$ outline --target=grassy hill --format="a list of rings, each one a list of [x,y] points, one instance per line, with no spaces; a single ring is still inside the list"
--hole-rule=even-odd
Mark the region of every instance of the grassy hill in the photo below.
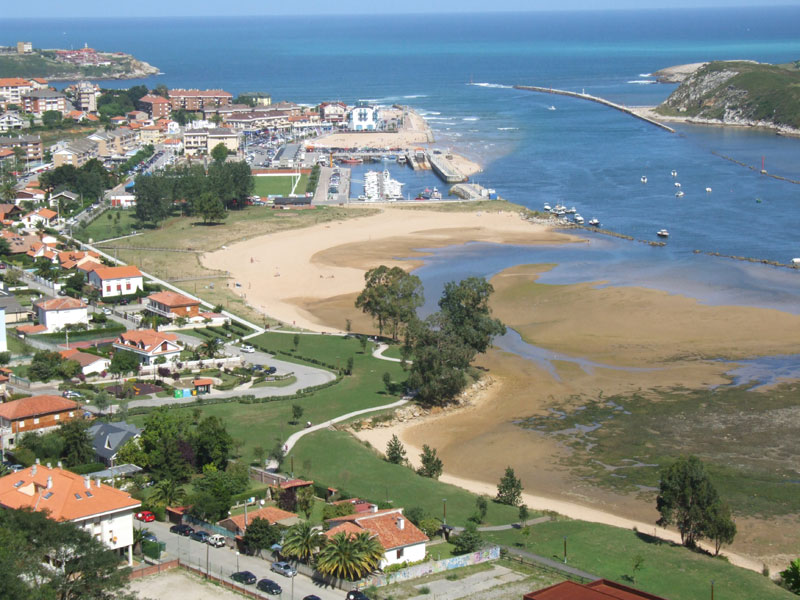
[[[0,78],[13,77],[22,77],[26,78],[39,77],[49,79],[111,79],[136,77],[158,72],[153,67],[137,60],[129,55],[120,56],[107,54],[105,55],[112,64],[107,66],[78,66],[57,61],[53,58],[54,53],[47,51],[35,51],[31,54],[22,55],[14,54],[0,55]]]
[[[800,61],[783,65],[762,64],[748,61],[715,61],[703,66],[681,84],[657,110],[660,114],[719,120],[727,123],[744,124],[763,122],[778,126],[786,126],[800,129]]]

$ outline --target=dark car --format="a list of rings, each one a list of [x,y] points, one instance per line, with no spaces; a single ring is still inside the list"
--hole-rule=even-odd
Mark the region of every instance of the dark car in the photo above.
[[[265,578],[258,581],[256,588],[269,594],[279,595],[283,592],[281,586],[274,581],[270,579]]]
[[[189,536],[194,533],[194,529],[188,525],[184,524],[177,524],[179,525],[174,525],[170,527],[170,532],[179,534],[185,537]]]
[[[157,544],[158,540],[157,537],[151,532],[147,530],[144,530],[143,537],[143,539],[147,540],[151,542],[156,542]]]
[[[356,590],[351,590],[346,594],[345,600],[371,600],[364,593]]]
[[[252,572],[248,571],[240,571],[232,574],[231,577],[234,581],[248,585],[251,585],[256,582],[257,578]]]
[[[313,595],[308,595],[303,598],[303,600],[321,600],[321,598],[317,596],[312,594]]]
[[[190,539],[198,541],[204,543],[205,543],[211,535],[207,532],[202,530],[198,530],[190,534]]]

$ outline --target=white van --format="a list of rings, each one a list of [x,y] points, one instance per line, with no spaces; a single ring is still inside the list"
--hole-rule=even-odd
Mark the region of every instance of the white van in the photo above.
[[[210,536],[207,540],[207,544],[214,547],[222,547],[226,545],[226,541],[225,536],[219,534],[215,534]]]

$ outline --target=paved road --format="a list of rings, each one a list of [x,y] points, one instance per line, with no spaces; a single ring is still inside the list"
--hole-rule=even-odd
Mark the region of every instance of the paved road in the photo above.
[[[395,358],[389,357],[384,356],[383,353],[389,348],[388,344],[381,343],[372,351],[372,356],[378,359],[393,362],[402,362],[402,359]],[[406,362],[411,363],[411,360]]]
[[[169,523],[154,522],[145,524],[137,522],[135,526],[149,529],[161,541],[166,543],[167,552],[183,561],[199,568],[205,572],[207,563],[209,574],[219,577],[226,578],[238,570],[249,570],[260,579],[265,577],[275,581],[284,589],[280,596],[269,595],[262,593],[262,597],[282,600],[301,599],[308,595],[315,594],[323,600],[340,600],[344,598],[345,592],[327,587],[323,587],[306,576],[299,575],[291,579],[270,571],[270,562],[261,558],[242,555],[237,556],[236,551],[227,547],[214,548],[202,543],[169,532]],[[258,593],[254,586],[246,586],[253,591]],[[292,581],[294,586],[292,595]]]

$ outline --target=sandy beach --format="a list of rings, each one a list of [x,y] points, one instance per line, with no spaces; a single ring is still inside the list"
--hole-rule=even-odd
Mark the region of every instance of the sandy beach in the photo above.
[[[381,264],[411,269],[421,264],[413,259],[424,256],[417,248],[440,247],[476,241],[500,243],[528,244],[576,241],[572,236],[552,232],[545,226],[523,220],[516,212],[446,212],[385,208],[379,214],[269,235],[234,244],[202,257],[202,262],[207,268],[227,270],[232,274],[231,286],[255,308],[290,325],[325,332],[344,331],[346,318],[351,318],[355,331],[373,331],[371,321],[354,308],[354,299],[363,288],[365,271]]]

